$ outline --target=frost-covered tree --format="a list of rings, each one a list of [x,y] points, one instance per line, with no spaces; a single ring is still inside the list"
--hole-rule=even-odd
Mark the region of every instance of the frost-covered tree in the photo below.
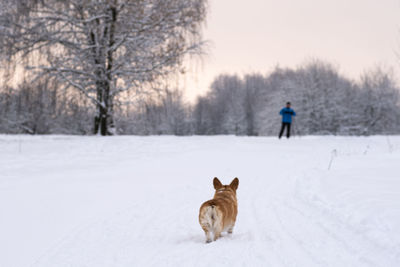
[[[193,127],[194,125],[194,133],[198,135],[206,135],[215,133],[213,127],[212,129],[211,113],[210,111],[213,107],[210,101],[207,97],[198,97],[193,109],[193,113],[192,117],[194,122]]]
[[[144,135],[160,135],[164,134],[175,135],[187,135],[192,134],[193,124],[192,126],[191,111],[185,102],[181,91],[176,89],[174,90],[168,90],[164,91],[155,97],[148,98],[136,103],[136,107],[124,116],[118,116],[120,132],[125,133]]]
[[[32,82],[23,82],[16,88],[10,86],[1,88],[0,93],[0,132],[5,133],[49,134],[55,133],[60,134],[90,134],[92,130],[90,124],[93,113],[86,98],[82,98],[75,92],[68,92],[62,89],[54,79],[49,79],[44,77]]]
[[[378,67],[363,74],[361,78],[360,90],[357,103],[357,107],[362,114],[359,121],[359,125],[362,130],[362,134],[393,133],[399,129],[397,124],[399,115],[400,115],[398,104],[399,104],[399,90],[396,86],[393,78],[389,72],[385,71]]]
[[[352,84],[340,76],[338,70],[330,64],[321,61],[313,60],[297,70],[298,82],[297,86],[300,92],[293,101],[298,101],[300,111],[303,115],[302,118],[308,118],[303,122],[307,128],[306,133],[314,133],[324,134],[329,133],[334,134],[338,132],[340,127],[343,116],[346,116],[342,100],[346,97],[345,93],[347,88]]]
[[[235,75],[231,76],[229,75],[219,75],[210,86],[211,90],[208,96],[213,107],[210,111],[210,115],[212,131],[215,134],[236,134],[240,135],[245,134],[246,127],[244,122],[245,116],[242,103],[244,99],[243,83],[239,77]]]
[[[206,0],[45,0],[22,0],[10,1],[2,0],[0,14],[0,50],[3,60],[14,61],[26,58],[34,58],[28,62],[21,62],[38,76],[45,75],[53,76],[67,88],[72,88],[91,101],[97,109],[95,120],[95,132],[104,135],[113,133],[113,123],[114,101],[122,92],[133,90],[139,93],[151,87],[151,83],[178,70],[186,54],[200,53],[202,49],[201,28],[206,16]]]
[[[244,88],[245,92],[244,93],[243,106],[245,114],[246,131],[246,135],[250,136],[259,134],[258,115],[263,108],[265,103],[264,101],[262,92],[266,89],[266,82],[262,75],[258,74],[252,74],[244,76]]]

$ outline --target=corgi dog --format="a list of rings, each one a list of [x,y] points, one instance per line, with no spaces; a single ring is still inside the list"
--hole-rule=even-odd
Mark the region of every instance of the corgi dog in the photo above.
[[[215,242],[221,235],[221,232],[227,231],[230,234],[232,234],[237,215],[238,209],[236,194],[240,179],[236,178],[228,185],[223,185],[217,177],[214,177],[213,183],[215,190],[214,198],[203,203],[200,208],[199,215],[199,222],[206,235],[206,243],[212,242],[212,238]]]

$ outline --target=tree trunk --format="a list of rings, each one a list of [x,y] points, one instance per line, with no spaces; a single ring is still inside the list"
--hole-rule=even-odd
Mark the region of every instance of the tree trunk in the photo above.
[[[109,10],[111,17],[106,23],[108,25],[104,29],[104,36],[108,37],[107,46],[108,50],[103,61],[96,58],[95,62],[100,64],[105,67],[100,69],[96,72],[96,76],[100,79],[97,83],[97,98],[98,102],[97,106],[98,114],[96,119],[95,117],[95,134],[101,134],[102,136],[114,134],[113,107],[113,97],[110,93],[112,78],[110,73],[113,67],[113,55],[112,48],[115,43],[114,37],[115,31],[115,25],[117,18],[116,0],[114,1]],[[95,39],[93,37],[91,42],[95,43]],[[99,53],[102,55],[104,53]]]
[[[100,107],[100,133],[103,137],[104,136],[108,134],[107,119],[108,114],[107,113],[107,108]]]
[[[109,84],[107,80],[103,82],[99,82],[97,86],[97,99],[99,103],[97,105],[97,114],[95,118],[94,125],[94,134],[99,134],[103,136],[110,135],[114,134],[112,129],[114,128],[112,114],[112,103],[111,98],[109,94]]]
[[[108,127],[107,123],[108,119],[108,108],[103,106],[99,104],[97,106],[97,115],[95,116],[94,123],[94,134],[99,134],[103,136],[108,135],[109,135]]]

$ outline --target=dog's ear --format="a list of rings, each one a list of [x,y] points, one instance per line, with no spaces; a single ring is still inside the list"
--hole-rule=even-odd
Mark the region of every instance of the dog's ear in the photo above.
[[[223,187],[222,183],[220,181],[216,176],[213,180],[213,184],[215,189],[217,190],[222,187]]]
[[[235,190],[237,190],[239,184],[239,180],[240,179],[237,178],[233,179],[233,180],[230,185],[231,188]]]

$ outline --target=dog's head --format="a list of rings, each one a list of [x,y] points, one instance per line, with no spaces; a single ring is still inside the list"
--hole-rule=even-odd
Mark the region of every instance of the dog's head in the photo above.
[[[236,193],[237,188],[238,190],[239,180],[240,179],[236,178],[235,177],[229,185],[223,185],[217,177],[216,176],[213,180],[213,184],[217,194],[219,192],[229,191],[227,192],[233,192],[235,195]]]

